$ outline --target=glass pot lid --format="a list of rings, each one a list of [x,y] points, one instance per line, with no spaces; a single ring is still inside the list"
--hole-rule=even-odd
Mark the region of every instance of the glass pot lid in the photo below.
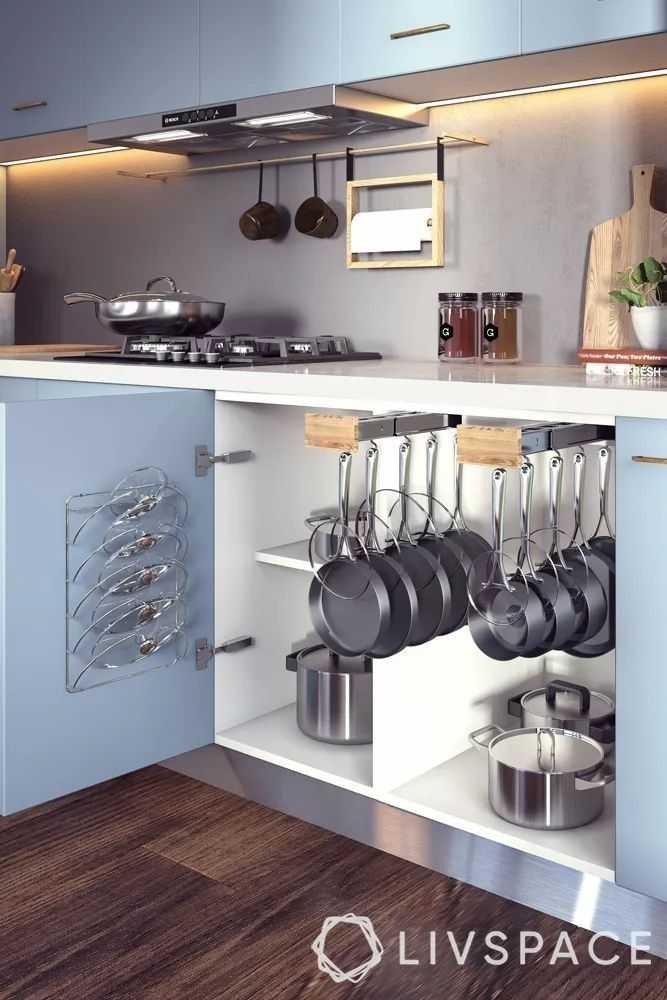
[[[604,752],[601,746],[595,741],[581,734],[561,729],[545,728],[515,730],[501,734],[494,739],[489,746],[489,754],[500,763],[517,770],[536,773],[580,773],[592,770],[604,761]]]

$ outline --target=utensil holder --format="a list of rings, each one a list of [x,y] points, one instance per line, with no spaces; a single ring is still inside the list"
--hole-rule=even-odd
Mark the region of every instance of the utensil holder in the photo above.
[[[11,345],[15,343],[15,293],[11,292],[0,293],[0,345]]]
[[[80,494],[66,500],[66,691],[75,693],[130,678],[149,671],[175,665],[187,655],[187,567],[184,561],[187,551],[187,538],[181,527],[188,513],[182,493],[166,480],[147,492],[159,494],[159,500],[149,503],[137,502],[134,494],[124,502],[117,490]]]

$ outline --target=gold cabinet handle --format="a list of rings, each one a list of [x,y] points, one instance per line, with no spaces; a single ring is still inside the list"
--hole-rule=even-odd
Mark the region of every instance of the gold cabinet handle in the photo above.
[[[667,465],[667,458],[637,455],[632,455],[632,461],[640,463],[653,464],[663,465]]]
[[[47,101],[43,100],[38,100],[36,101],[28,102],[20,104],[14,105],[11,110],[18,112],[30,109],[47,106]]]
[[[391,33],[389,37],[392,40],[396,40],[409,37],[449,30],[452,26],[448,23],[441,23]]]

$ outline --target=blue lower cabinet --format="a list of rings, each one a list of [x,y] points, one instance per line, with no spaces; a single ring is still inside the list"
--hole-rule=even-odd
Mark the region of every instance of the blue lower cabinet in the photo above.
[[[667,672],[664,630],[667,562],[667,535],[664,524],[667,507],[667,465],[636,461],[643,457],[667,460],[667,420],[625,419],[617,421],[616,475],[617,479],[617,636],[616,663],[617,725],[617,783],[616,881],[622,886],[667,902],[667,805],[664,758],[661,748],[667,702]]]
[[[195,445],[213,446],[214,394],[201,391],[101,391],[101,395],[80,395],[81,387],[62,383],[1,382],[0,387],[0,609],[3,625],[0,641],[0,747],[2,815],[11,813],[212,742],[214,731],[213,668],[196,669],[196,639],[213,639],[213,476],[195,477]],[[134,540],[141,515],[127,517],[127,500],[93,515],[74,546],[67,544],[66,512],[68,504],[97,510],[116,483],[136,469],[148,466],[162,468],[177,489],[169,494],[189,512],[184,526],[189,548],[178,553],[189,575],[180,578],[185,607],[178,663],[158,669],[146,669],[158,661],[135,656],[139,642],[122,639],[128,628],[116,625],[100,640],[109,619],[99,620],[82,643],[80,660],[67,654],[66,647],[93,622],[93,612],[104,592],[95,588],[110,554],[119,551],[116,543],[96,552],[78,578],[92,581],[93,593],[77,614],[74,632],[66,619],[74,611],[66,576],[73,577],[87,551],[94,551],[106,537],[125,529]],[[150,514],[153,530],[174,519],[168,503]],[[71,684],[92,657],[92,649],[113,648],[97,661],[73,690]],[[164,576],[148,592],[154,598],[174,587],[173,577]],[[134,555],[112,562],[112,568],[124,581],[125,566],[136,565]],[[157,550],[143,554],[142,567],[168,558]],[[145,635],[150,639],[161,625],[162,619],[145,623]],[[117,604],[123,604],[124,585],[118,589]],[[126,599],[137,598],[131,585]],[[121,528],[110,526],[121,515]]]

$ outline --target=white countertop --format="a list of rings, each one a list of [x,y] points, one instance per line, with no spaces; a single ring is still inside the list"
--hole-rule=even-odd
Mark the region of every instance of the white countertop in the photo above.
[[[532,418],[595,419],[602,423],[618,416],[657,417],[667,419],[667,380],[628,383],[620,379],[587,376],[582,366],[447,364],[436,361],[413,362],[389,359],[369,362],[345,362],[252,369],[191,368],[187,366],[123,364],[46,360],[0,360],[0,377],[16,377],[214,390],[222,398],[273,403],[366,410],[403,408],[499,417]]]

